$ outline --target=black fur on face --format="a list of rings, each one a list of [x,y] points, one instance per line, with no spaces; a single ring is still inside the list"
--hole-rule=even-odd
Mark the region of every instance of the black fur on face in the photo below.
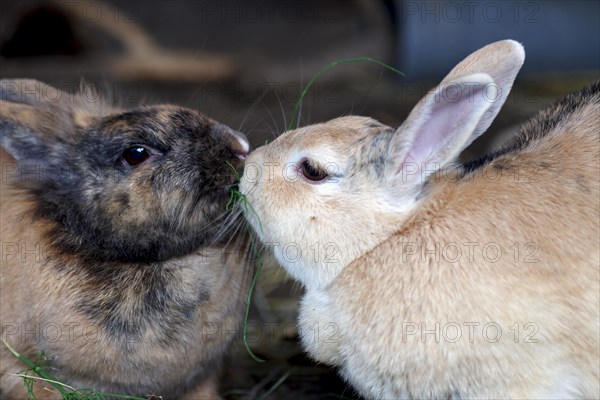
[[[237,169],[241,169],[241,161],[231,150],[222,134],[227,128],[194,111],[171,106],[155,106],[142,108],[98,119],[79,131],[72,143],[55,144],[56,150],[48,150],[45,157],[46,169],[60,172],[25,182],[36,203],[35,217],[53,221],[50,238],[59,251],[98,261],[151,262],[160,261],[187,254],[209,243],[219,226],[219,221],[224,215],[230,188],[236,183],[236,176],[229,163]],[[124,151],[132,147],[142,147],[148,150],[150,157],[139,165],[130,166],[123,159]]]

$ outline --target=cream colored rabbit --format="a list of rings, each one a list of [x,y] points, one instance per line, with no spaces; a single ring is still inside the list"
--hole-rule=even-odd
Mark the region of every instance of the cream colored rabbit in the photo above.
[[[599,279],[599,139],[600,87],[598,83],[564,99],[525,124],[512,142],[500,150],[462,166],[456,161],[460,152],[487,129],[499,111],[525,58],[521,44],[508,40],[487,45],[458,64],[441,83],[424,97],[397,130],[365,117],[345,117],[289,132],[249,156],[240,188],[256,212],[247,215],[262,241],[271,245],[280,264],[306,287],[299,318],[303,346],[314,359],[339,367],[341,373],[364,397],[381,399],[420,398],[599,398]]]

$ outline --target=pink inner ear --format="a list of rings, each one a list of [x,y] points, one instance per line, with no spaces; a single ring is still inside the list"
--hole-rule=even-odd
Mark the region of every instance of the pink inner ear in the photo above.
[[[418,129],[416,137],[408,154],[407,161],[418,162],[426,162],[431,158],[438,147],[447,139],[446,137],[448,125],[453,123],[452,118],[453,110],[449,107],[444,107],[436,104],[432,109],[432,117],[425,122]]]
[[[429,105],[424,107],[422,114],[418,120],[422,121],[415,129],[414,140],[407,156],[405,162],[417,163],[420,169],[422,163],[440,163],[445,161],[449,152],[456,151],[451,143],[462,137],[465,129],[473,130],[472,122],[474,118],[478,118],[481,101],[485,101],[483,95],[484,86],[469,87],[461,86],[450,87],[432,96],[429,100]],[[436,167],[432,165],[427,167],[428,171]]]

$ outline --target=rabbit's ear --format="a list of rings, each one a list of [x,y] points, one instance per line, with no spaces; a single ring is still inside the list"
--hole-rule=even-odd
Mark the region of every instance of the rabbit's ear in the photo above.
[[[390,146],[395,163],[390,173],[395,182],[400,176],[403,183],[411,182],[415,188],[423,184],[428,176],[449,163],[456,160],[461,152],[474,140],[486,130],[496,116],[507,97],[516,76],[524,60],[524,52],[522,46],[516,42],[508,40],[489,45],[470,55],[453,69],[440,84],[425,96],[412,111],[406,121],[397,130]]]
[[[58,107],[65,107],[70,97],[63,92],[52,86],[36,80],[30,79],[18,79],[14,80],[8,79],[0,80],[0,100],[14,103],[27,104],[33,106],[40,106],[44,104],[54,104]]]
[[[488,75],[492,78],[496,91],[496,96],[492,100],[489,108],[480,120],[468,141],[466,142],[465,147],[487,130],[505,102],[509,94],[518,73],[523,65],[525,58],[525,54],[523,46],[518,42],[511,40],[503,40],[488,45],[471,54],[451,70],[451,72],[442,80],[442,85],[448,83],[466,75],[483,73]]]
[[[38,81],[37,80],[0,80],[0,145],[20,162],[46,160],[50,154],[61,153],[74,138],[74,131],[83,124],[85,119],[81,117],[81,96],[64,92]]]

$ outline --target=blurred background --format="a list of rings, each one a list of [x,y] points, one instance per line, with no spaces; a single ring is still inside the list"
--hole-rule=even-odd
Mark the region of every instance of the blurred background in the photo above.
[[[290,127],[294,106],[307,83],[321,67],[335,60],[354,57],[372,57],[402,70],[404,77],[374,64],[363,62],[339,65],[323,74],[303,99],[300,126],[349,114],[369,115],[393,127],[400,124],[417,100],[442,79],[451,68],[471,52],[491,42],[509,38],[523,43],[528,57],[505,107],[487,133],[462,154],[465,161],[506,141],[519,124],[555,100],[600,78],[600,1],[484,1],[325,0],[171,1],[0,1],[0,78],[37,78],[70,92],[78,91],[82,79],[98,88],[108,101],[128,108],[143,104],[171,102],[194,108],[248,135],[254,148],[275,137]],[[332,370],[309,361],[301,352],[294,323],[301,289],[287,280],[284,273],[267,260],[256,291],[252,313],[252,349],[268,362],[259,364],[250,358],[241,344],[234,349],[226,368],[221,394],[228,399],[286,399],[357,398]]]

